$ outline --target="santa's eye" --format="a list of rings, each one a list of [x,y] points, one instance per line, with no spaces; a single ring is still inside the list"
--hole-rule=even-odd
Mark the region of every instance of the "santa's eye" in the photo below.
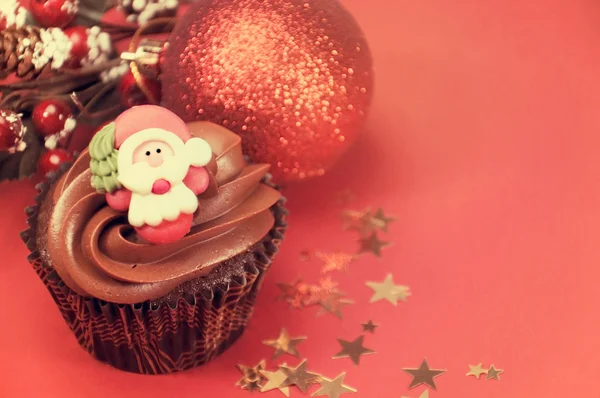
[[[157,149],[156,150],[157,153],[161,153],[161,149],[159,148]]]
[[[146,156],[150,156],[151,152],[150,151],[146,151],[145,155],[146,153]]]

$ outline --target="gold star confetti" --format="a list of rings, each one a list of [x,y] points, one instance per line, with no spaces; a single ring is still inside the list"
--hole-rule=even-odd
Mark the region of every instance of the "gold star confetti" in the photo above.
[[[370,281],[366,282],[366,285],[373,289],[374,293],[370,300],[370,304],[384,299],[396,306],[398,300],[406,301],[407,297],[411,295],[410,288],[406,286],[398,285],[394,285],[392,274],[388,274],[382,282],[376,282]]]
[[[427,388],[424,392],[419,395],[419,398],[429,398],[429,391]],[[402,396],[401,398],[410,398],[408,397]]]
[[[354,303],[354,301],[345,298],[342,294],[338,293],[334,293],[323,299],[318,302],[322,308],[317,314],[319,316],[325,314],[330,313],[340,319],[344,318],[343,317],[341,309],[346,306]]]
[[[356,389],[343,384],[345,375],[345,373],[342,373],[332,380],[322,377],[320,381],[321,387],[311,395],[314,396],[326,396],[329,398],[339,398],[342,394],[351,393],[355,393],[358,391]]]
[[[409,287],[405,286],[399,285],[397,290],[396,293],[396,297],[400,300],[404,302],[406,302],[408,297],[412,294]]]
[[[280,333],[279,337],[276,339],[266,340],[262,343],[275,349],[275,351],[272,358],[274,359],[285,353],[292,355],[296,357],[301,357],[296,347],[299,343],[306,339],[306,337],[299,337],[291,338],[285,328],[283,328]]]
[[[282,295],[278,298],[287,302],[292,308],[299,309],[303,308],[304,304],[305,293],[307,285],[300,280],[296,280],[293,284],[277,283],[278,288],[282,291]]]
[[[359,365],[361,355],[372,354],[376,352],[372,350],[363,346],[364,334],[352,341],[346,341],[342,339],[337,339],[342,348],[342,350],[333,356],[334,359],[338,358],[349,357],[355,365]]]
[[[240,387],[245,390],[249,390],[251,393],[257,390],[261,390],[261,382],[260,380],[256,380],[250,381],[243,379],[245,381],[240,382]]]
[[[342,215],[343,227],[344,230],[354,230],[359,231],[361,235],[365,235],[373,231],[373,226],[370,221],[372,215],[369,210],[363,211],[359,211],[347,209],[342,211]]]
[[[372,334],[374,334],[376,329],[379,325],[375,324],[372,320],[370,320],[366,323],[361,324],[362,328],[363,328],[363,332],[369,332]]]
[[[437,391],[437,389],[434,378],[439,376],[445,372],[445,370],[434,369],[430,369],[426,359],[424,359],[419,368],[414,369],[410,368],[401,369],[411,375],[413,378],[408,388],[411,389],[423,384],[427,385]]]
[[[235,384],[240,386],[242,389],[246,389],[252,392],[257,389],[261,388],[264,381],[261,373],[260,372],[265,369],[266,362],[263,358],[256,366],[252,367],[247,366],[239,364],[238,363],[237,367],[243,375],[242,379],[241,379]]]
[[[331,296],[336,295],[345,296],[337,288],[337,283],[333,281],[329,276],[325,278],[320,280],[318,285],[307,285],[306,288],[304,301],[306,306],[314,305],[319,304],[323,301],[328,300]]]
[[[283,294],[279,298],[287,302],[292,308],[301,309],[310,306],[319,304],[330,312],[341,315],[338,309],[352,301],[340,298],[346,296],[337,289],[337,283],[328,277],[320,280],[318,285],[307,284],[298,279],[294,284],[278,283],[277,285]]]
[[[368,237],[362,238],[359,240],[360,244],[359,254],[366,253],[371,253],[377,256],[377,257],[381,257],[381,249],[390,245],[391,243],[379,240],[376,232],[372,232]]]
[[[477,364],[479,365],[468,365],[470,370],[469,371],[466,375],[467,376],[473,376],[478,379],[479,379],[482,374],[488,374],[488,370],[483,368],[481,363]]]
[[[386,216],[382,208],[378,208],[376,212],[374,213],[369,209],[363,211],[359,211],[347,209],[342,212],[343,228],[345,230],[355,230],[359,232],[361,236],[367,236],[371,233],[377,231],[387,232],[389,223],[396,221],[394,217]]]
[[[486,378],[486,380],[494,379],[496,380],[500,380],[500,374],[501,374],[505,371],[501,369],[496,369],[493,364],[492,364],[488,370]]]
[[[332,271],[347,271],[348,265],[357,258],[356,256],[348,253],[342,252],[325,253],[317,252],[316,257],[323,261],[324,265],[322,269],[322,273],[326,273]]]
[[[249,367],[244,365],[238,364],[237,366],[239,370],[240,370],[246,379],[251,380],[257,380],[261,378],[261,376],[260,371],[265,369],[266,365],[266,362],[263,358],[257,365],[253,367]]]
[[[391,217],[385,216],[384,212],[382,208],[378,208],[378,209],[372,217],[371,222],[375,226],[382,231],[387,232],[388,230],[388,224],[396,220],[394,217]]]
[[[336,292],[337,290],[338,283],[332,280],[331,277],[327,277],[325,278],[324,278],[319,281],[319,285],[315,285],[310,288],[313,292],[314,296],[315,292],[328,294],[332,292]]]
[[[280,368],[286,376],[286,378],[283,383],[280,387],[287,387],[293,385],[297,386],[303,393],[307,392],[309,387],[313,384],[318,383],[321,377],[319,374],[313,373],[306,370],[307,360],[305,359],[295,368],[291,368],[286,365],[281,365]]]
[[[290,396],[290,391],[289,387],[281,387],[284,382],[287,378],[287,375],[280,368],[275,372],[261,370],[260,372],[267,380],[260,392],[265,392],[277,389],[281,392],[288,397]]]

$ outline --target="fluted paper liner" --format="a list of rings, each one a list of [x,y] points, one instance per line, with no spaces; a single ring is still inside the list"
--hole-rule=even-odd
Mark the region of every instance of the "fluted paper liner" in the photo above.
[[[37,248],[37,224],[38,212],[51,186],[69,166],[64,165],[59,172],[49,174],[47,180],[37,186],[36,204],[26,209],[29,228],[20,235],[30,251],[28,260],[52,296],[66,322],[82,347],[97,359],[122,370],[147,374],[164,374],[183,370],[206,363],[229,347],[243,332],[251,316],[258,290],[282,239],[287,225],[285,220],[287,212],[283,206],[285,199],[281,199],[271,209],[275,217],[275,224],[267,236],[252,248],[254,257],[253,264],[245,263],[243,276],[233,276],[229,283],[215,286],[211,291],[204,289],[188,297],[183,295],[175,302],[164,300],[159,305],[154,305],[155,300],[130,305],[118,304],[79,295],[66,285],[55,270],[43,260]],[[268,178],[264,182],[273,187]]]

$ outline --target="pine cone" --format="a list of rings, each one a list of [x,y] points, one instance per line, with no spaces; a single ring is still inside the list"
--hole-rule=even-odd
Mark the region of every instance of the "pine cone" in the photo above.
[[[41,28],[34,26],[27,26],[17,29],[11,29],[0,31],[0,73],[2,78],[14,72],[20,78],[26,80],[30,80],[35,78],[50,68],[50,59],[46,62],[34,66],[34,57],[35,47],[41,45]]]
[[[60,28],[53,28],[45,29],[35,26],[27,26],[20,28],[0,31],[0,79],[12,73],[25,80],[31,80],[36,78],[40,75],[51,70],[59,70],[70,55],[71,45],[69,39]]]

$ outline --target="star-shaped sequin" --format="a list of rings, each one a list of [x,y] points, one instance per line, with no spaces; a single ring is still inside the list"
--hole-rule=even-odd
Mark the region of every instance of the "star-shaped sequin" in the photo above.
[[[260,380],[256,380],[250,381],[243,379],[243,381],[240,381],[239,385],[242,389],[247,390],[249,390],[251,393],[258,390],[259,392],[261,389],[261,385],[262,381]]]
[[[239,364],[238,363],[237,367],[243,375],[242,379],[235,383],[243,389],[250,390],[251,392],[261,389],[264,381],[261,371],[265,369],[266,364],[266,360],[261,360],[256,366],[252,367],[247,366]]]
[[[409,286],[395,285],[394,283],[392,274],[388,274],[382,282],[376,282],[370,281],[365,284],[374,290],[374,295],[371,297],[370,304],[384,299],[396,306],[398,300],[405,301],[411,294]]]
[[[322,377],[321,378],[320,383],[321,385],[319,389],[312,394],[312,396],[326,396],[329,398],[339,398],[343,394],[351,393],[355,393],[358,391],[353,388],[343,384],[345,375],[345,373],[342,373],[332,380]]]
[[[320,304],[325,301],[330,299],[332,297],[337,296],[341,297],[345,295],[337,289],[337,283],[333,281],[329,276],[320,280],[318,285],[307,285],[305,294],[304,301],[305,306],[308,306]]]
[[[292,308],[299,309],[303,308],[304,304],[304,300],[306,296],[307,285],[300,280],[297,280],[291,284],[281,283],[277,283],[278,288],[281,290],[282,294],[279,299],[286,301]]]
[[[272,358],[274,359],[285,353],[292,355],[296,357],[301,357],[296,347],[298,344],[306,339],[306,337],[296,337],[294,338],[290,337],[286,329],[282,329],[278,338],[276,339],[266,340],[262,343],[275,349],[275,351]]]
[[[355,230],[359,232],[361,236],[367,235],[375,229],[371,222],[372,214],[369,210],[363,211],[359,211],[347,209],[342,212],[343,230]]]
[[[488,370],[486,378],[486,380],[494,379],[496,380],[500,380],[500,378],[499,376],[505,371],[501,369],[496,369],[494,365],[492,364]]]
[[[366,253],[371,253],[377,256],[377,257],[381,257],[381,249],[390,245],[390,243],[379,239],[376,232],[372,232],[368,237],[363,238],[359,240],[360,245],[359,254]]]
[[[387,232],[388,230],[388,224],[396,220],[394,217],[389,217],[385,215],[383,210],[382,208],[378,208],[378,209],[373,215],[371,221],[376,227],[382,231]]]
[[[363,332],[368,332],[372,334],[374,334],[376,329],[379,325],[375,324],[372,320],[370,320],[366,323],[361,324],[362,328],[363,328]]]
[[[407,368],[401,369],[412,376],[413,378],[408,388],[411,389],[423,384],[427,385],[437,391],[437,389],[434,378],[439,376],[445,372],[445,370],[435,369],[430,369],[426,359],[424,359],[419,368],[414,369],[412,368]]]
[[[237,367],[243,375],[245,379],[252,380],[259,380],[261,377],[260,371],[265,369],[266,365],[266,362],[263,358],[256,366],[252,367],[247,366],[239,364],[238,363]]]
[[[482,374],[487,374],[488,370],[483,368],[482,365],[484,364],[480,363],[477,365],[468,365],[469,367],[469,372],[465,374],[467,375],[465,376],[473,376],[478,379],[479,379]]]
[[[263,370],[260,371],[261,373],[267,381],[262,387],[261,392],[265,392],[277,389],[281,392],[288,397],[290,396],[290,391],[289,387],[282,387],[283,383],[287,379],[287,375],[280,368],[275,372]]]
[[[351,341],[347,341],[339,338],[337,339],[342,348],[342,350],[333,356],[334,359],[337,358],[349,357],[355,365],[359,365],[361,355],[372,354],[376,353],[371,349],[367,348],[363,346],[364,334]]]
[[[317,312],[317,316],[329,313],[332,314],[338,318],[343,319],[342,308],[346,306],[354,303],[354,301],[346,298],[343,294],[339,293],[333,293],[318,302],[322,308]]]
[[[285,365],[281,365],[280,368],[286,376],[286,378],[281,386],[281,387],[285,387],[293,385],[297,386],[303,393],[307,392],[310,385],[317,383],[320,379],[321,376],[319,374],[310,372],[306,370],[307,365],[307,361],[303,360],[296,368],[291,368]]]
[[[382,208],[378,208],[374,213],[370,210],[359,211],[347,209],[342,212],[343,228],[346,230],[355,230],[359,232],[362,237],[367,236],[376,231],[380,231],[387,232],[389,223],[396,221],[394,217],[386,216]]]
[[[323,253],[319,252],[315,254],[324,264],[322,269],[322,273],[326,273],[332,271],[346,271],[349,265],[356,257],[355,255],[343,252]]]

